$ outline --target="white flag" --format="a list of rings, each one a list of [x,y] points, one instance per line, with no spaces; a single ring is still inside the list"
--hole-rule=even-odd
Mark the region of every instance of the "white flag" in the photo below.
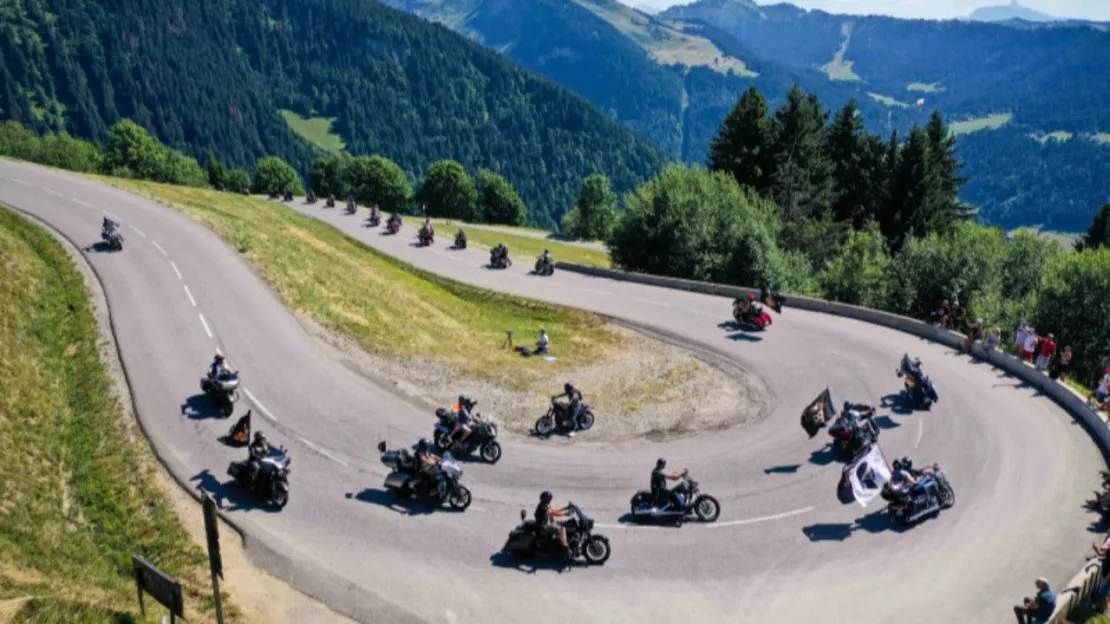
[[[861,455],[846,468],[855,498],[861,505],[866,507],[869,502],[881,493],[883,485],[890,481],[892,476],[889,466],[879,446],[874,443],[869,451]]]

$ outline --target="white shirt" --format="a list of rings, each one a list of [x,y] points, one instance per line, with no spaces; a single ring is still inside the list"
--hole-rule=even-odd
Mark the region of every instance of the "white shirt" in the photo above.
[[[1100,380],[1099,385],[1100,388],[1106,391],[1110,391],[1110,373],[1108,373]]]
[[[547,335],[545,334],[541,334],[538,344],[543,347],[548,347],[549,343],[549,340]]]
[[[1019,327],[1017,331],[1016,344],[1025,345],[1026,332],[1024,327]]]
[[[1028,334],[1025,340],[1024,347],[1026,352],[1031,352],[1035,350],[1037,339],[1035,334]]]

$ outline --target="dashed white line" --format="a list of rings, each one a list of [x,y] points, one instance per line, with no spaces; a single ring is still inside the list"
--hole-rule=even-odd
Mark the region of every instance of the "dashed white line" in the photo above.
[[[198,313],[201,322],[209,338],[213,338],[213,335],[209,326],[202,313]]]
[[[60,197],[64,196],[63,195],[63,194],[53,189],[49,188],[45,188],[43,189],[46,193]]]
[[[301,441],[306,445],[328,458],[346,467],[350,466],[343,460],[335,456],[326,450],[305,438],[301,438]]]
[[[171,262],[171,266],[173,269],[179,280],[183,280],[183,277],[181,273],[176,265],[172,260]]]
[[[278,422],[278,419],[251,393],[249,389],[244,388],[244,391],[252,402],[266,417],[275,422]]]
[[[96,207],[80,199],[76,198],[70,198],[73,202],[84,207],[92,209]]]
[[[754,518],[706,525],[709,528],[714,528],[752,524],[783,519],[807,513],[813,510],[813,506],[782,513]]]
[[[660,307],[669,308],[673,307],[671,305],[657,301],[649,299],[636,297],[630,297],[627,299],[634,301],[642,303],[649,305],[654,305]]]
[[[16,183],[25,186],[31,187],[35,186],[31,183],[17,178],[12,178],[11,180]]]
[[[147,235],[142,231],[138,228],[133,225],[129,225],[129,227],[142,237],[146,238]],[[164,250],[163,253],[165,253]]]
[[[160,251],[164,256],[168,256],[168,254],[156,241],[152,241],[152,245]]]
[[[913,448],[916,449],[920,443],[923,435],[923,426],[924,420],[919,418],[919,430]]]
[[[196,302],[187,285],[183,285],[183,287],[190,301],[195,308],[197,306]]]

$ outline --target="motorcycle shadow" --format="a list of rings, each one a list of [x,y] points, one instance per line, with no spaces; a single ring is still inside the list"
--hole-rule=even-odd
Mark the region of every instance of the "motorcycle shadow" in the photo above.
[[[791,465],[786,465],[776,466],[769,468],[765,468],[763,471],[765,475],[776,474],[795,474],[801,466],[801,464],[793,464]]]
[[[802,532],[811,542],[830,541],[844,542],[855,533],[862,531],[873,534],[881,533],[886,531],[903,532],[910,527],[902,527],[892,523],[886,509],[882,508],[865,516],[856,519],[854,523],[823,523],[806,526],[802,528]]]
[[[881,398],[880,406],[897,414],[906,415],[914,413],[914,406],[912,401],[903,393],[887,394]]]
[[[756,334],[763,332],[756,325],[742,324],[732,321],[727,321],[718,324],[718,327],[727,331],[736,332],[725,337],[734,341],[741,341],[758,342],[764,338]]]
[[[676,516],[666,517],[656,517],[638,518],[630,512],[627,512],[617,519],[619,523],[631,526],[642,526],[661,527],[680,528],[686,518],[680,518]]]
[[[205,469],[189,479],[198,482],[197,487],[208,492],[216,502],[218,508],[224,511],[260,511],[268,513],[277,513],[281,510],[256,497],[243,486],[231,478],[226,482],[221,483],[209,469]],[[231,506],[224,505],[226,500]]]
[[[892,420],[889,416],[884,415],[876,417],[873,419],[876,425],[881,429],[889,429],[898,428],[902,426],[900,423]]]
[[[498,551],[490,556],[491,566],[520,571],[529,574],[535,574],[542,570],[563,573],[576,568],[584,569],[590,567],[586,562],[570,559],[566,559],[553,555],[535,555],[527,559],[517,556],[513,556],[503,551]]]
[[[197,420],[210,419],[226,419],[213,400],[204,393],[200,393],[191,396],[186,399],[185,403],[181,404],[181,413],[191,419]]]
[[[85,252],[108,253],[114,253],[118,250],[113,249],[106,241],[99,241],[88,246],[84,250]]]
[[[346,493],[346,498],[381,506],[402,515],[412,516],[423,515],[429,515],[440,509],[433,503],[416,500],[399,498],[387,490],[381,490],[368,488],[356,493]],[[453,511],[448,507],[444,507],[442,511]]]
[[[808,461],[816,465],[823,466],[836,462],[838,459],[835,450],[830,442],[820,449],[812,452]]]

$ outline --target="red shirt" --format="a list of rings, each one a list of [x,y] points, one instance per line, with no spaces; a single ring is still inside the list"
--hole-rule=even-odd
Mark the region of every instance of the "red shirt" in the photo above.
[[[1047,357],[1051,357],[1055,353],[1057,346],[1054,340],[1045,339],[1042,344],[1041,355]]]

